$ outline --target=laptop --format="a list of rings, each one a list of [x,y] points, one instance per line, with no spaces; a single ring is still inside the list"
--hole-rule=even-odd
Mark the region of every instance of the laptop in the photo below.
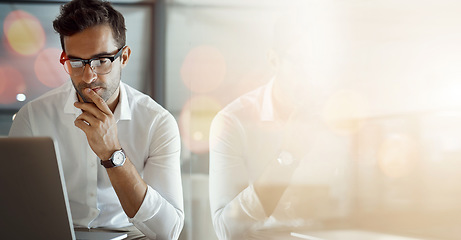
[[[51,138],[43,137],[29,137],[25,138],[0,138],[0,153],[1,157],[0,178],[0,230],[2,239],[51,239],[74,240],[84,239],[93,240],[114,240],[127,238],[127,234],[122,232],[78,232],[74,231],[61,164],[59,157],[57,145]]]

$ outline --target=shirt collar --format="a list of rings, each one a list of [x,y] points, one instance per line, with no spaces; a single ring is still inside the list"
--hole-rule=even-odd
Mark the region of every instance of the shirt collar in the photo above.
[[[274,112],[274,108],[272,94],[275,77],[270,80],[270,81],[266,86],[266,87],[263,94],[262,105],[260,116],[261,121],[274,121],[275,119]]]
[[[120,82],[120,95],[119,102],[114,112],[114,116],[117,121],[120,120],[131,120],[131,110],[130,108],[126,90],[124,83]],[[72,86],[70,88],[70,93],[68,97],[64,106],[64,113],[69,114],[79,115],[83,112],[82,111],[74,106],[74,103],[78,101],[76,89]]]
[[[70,85],[70,93],[68,96],[64,106],[64,113],[69,114],[79,115],[81,114],[81,110],[75,107],[74,104],[74,103],[78,101],[77,94],[76,90],[75,89],[71,83],[67,83]]]
[[[125,85],[123,82],[120,82],[120,95],[119,102],[114,112],[114,116],[117,121],[120,120],[131,120],[131,110],[128,99],[126,90]]]

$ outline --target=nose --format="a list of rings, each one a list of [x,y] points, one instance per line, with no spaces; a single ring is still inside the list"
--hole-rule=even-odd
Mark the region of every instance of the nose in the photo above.
[[[83,75],[82,80],[87,83],[91,83],[95,81],[97,79],[97,75],[94,71],[90,64],[85,64],[83,71]]]

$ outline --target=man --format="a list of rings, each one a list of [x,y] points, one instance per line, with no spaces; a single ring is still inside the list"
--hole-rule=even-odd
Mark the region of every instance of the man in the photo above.
[[[336,211],[329,185],[332,181],[335,167],[330,167],[334,161],[343,158],[345,145],[327,130],[320,116],[320,90],[311,79],[315,70],[310,39],[306,35],[298,17],[285,17],[280,19],[275,27],[274,45],[268,55],[269,61],[274,66],[274,78],[267,84],[234,100],[217,114],[211,125],[210,138],[210,205],[214,228],[220,240],[239,239],[298,239],[290,236],[290,231],[296,228],[318,228],[322,223],[322,219],[329,215],[325,210]],[[319,140],[328,139],[328,144],[319,144]],[[339,181],[334,184],[343,184]]]
[[[61,62],[72,80],[25,105],[18,113],[10,130],[10,136],[50,136],[58,142],[74,225],[78,228],[92,229],[97,228],[127,230],[130,238],[169,239],[177,239],[182,229],[184,220],[182,191],[180,169],[180,145],[179,132],[174,117],[149,97],[121,82],[121,71],[128,63],[131,51],[126,44],[124,17],[107,2],[96,0],[74,0],[62,6],[60,14],[52,24],[60,36],[62,48]]]

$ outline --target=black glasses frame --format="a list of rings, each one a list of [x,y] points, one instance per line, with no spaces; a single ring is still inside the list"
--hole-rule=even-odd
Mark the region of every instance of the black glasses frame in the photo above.
[[[67,60],[80,61],[83,63],[82,67],[86,66],[87,63],[90,67],[93,60],[98,60],[101,58],[106,58],[110,60],[111,62],[112,63],[121,55],[125,46],[124,46],[120,48],[117,53],[113,56],[108,56],[100,57],[89,59],[85,59],[71,58],[73,59],[66,58],[62,58],[61,57],[60,62],[63,66]]]

